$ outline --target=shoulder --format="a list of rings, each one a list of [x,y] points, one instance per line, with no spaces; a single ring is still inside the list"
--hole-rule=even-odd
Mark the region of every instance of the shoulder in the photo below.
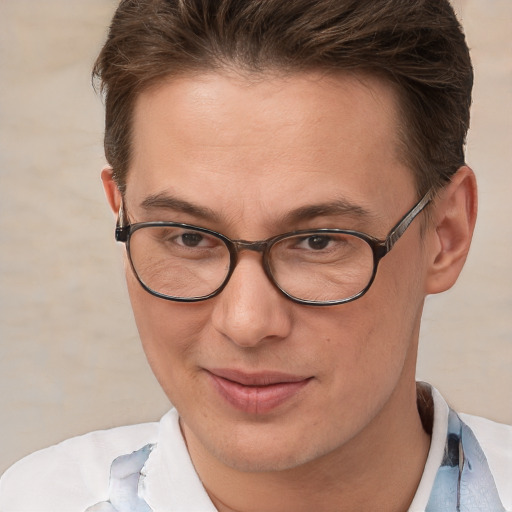
[[[502,501],[506,508],[512,510],[512,426],[496,422],[480,417],[461,413],[459,415],[463,422],[470,427],[478,441],[485,455]]]
[[[95,432],[72,438],[56,445],[31,454],[13,465],[0,479],[0,511],[27,512],[40,511],[65,512],[82,511],[92,504],[107,497],[110,469],[113,460],[117,457],[137,450],[146,444],[155,442],[158,436],[159,424],[155,422],[121,427]]]

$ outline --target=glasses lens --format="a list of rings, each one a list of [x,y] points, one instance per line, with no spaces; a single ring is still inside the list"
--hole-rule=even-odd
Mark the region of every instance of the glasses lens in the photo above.
[[[269,264],[272,275],[280,287],[290,295],[298,299],[317,302],[339,301],[350,298],[360,293],[367,286],[371,279],[374,267],[373,252],[369,244],[359,237],[344,233],[339,233],[334,232],[314,232],[286,237],[273,245],[269,257]]]
[[[230,257],[229,251],[222,239],[207,232],[175,226],[144,226],[132,232],[130,239],[130,256],[133,267],[140,281],[150,290],[169,297],[180,298],[197,298],[206,296],[214,292],[221,286],[229,271]]]

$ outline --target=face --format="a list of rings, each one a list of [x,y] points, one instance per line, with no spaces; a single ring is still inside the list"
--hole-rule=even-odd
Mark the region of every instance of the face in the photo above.
[[[297,304],[284,297],[265,276],[259,252],[243,251],[227,287],[217,297],[198,303],[179,303],[156,298],[142,289],[127,265],[127,280],[136,321],[148,360],[162,387],[179,412],[186,438],[229,467],[246,470],[274,470],[294,467],[344,447],[390,415],[400,413],[404,398],[414,386],[415,349],[424,294],[420,223],[417,219],[381,263],[373,287],[359,300],[338,306],[318,307]],[[375,79],[351,75],[328,77],[310,73],[251,81],[232,75],[211,74],[175,79],[140,94],[134,113],[133,156],[128,175],[125,202],[130,222],[175,221],[211,228],[233,239],[258,240],[299,229],[332,228],[356,229],[382,239],[416,200],[412,173],[401,163],[397,149],[397,111],[393,88]],[[308,207],[341,202],[354,206],[346,211],[324,211]],[[299,210],[314,212],[304,217],[291,214]]]

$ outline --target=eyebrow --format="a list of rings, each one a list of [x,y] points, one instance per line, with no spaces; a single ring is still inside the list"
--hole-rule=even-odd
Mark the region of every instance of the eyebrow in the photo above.
[[[358,219],[371,219],[376,217],[375,214],[358,205],[341,198],[330,202],[302,206],[285,214],[279,219],[280,223],[287,224],[292,224],[313,219],[317,217],[338,216],[352,217]],[[190,202],[165,193],[159,193],[147,197],[142,201],[141,206],[144,210],[163,209],[189,214],[203,220],[211,220],[218,223],[221,217],[212,209],[194,204]]]
[[[296,209],[286,214],[282,220],[286,223],[296,223],[318,217],[339,216],[353,217],[357,219],[371,219],[377,216],[359,205],[354,204],[344,199],[339,199],[329,202],[303,206]]]
[[[161,209],[171,210],[188,214],[205,220],[208,219],[218,221],[219,219],[217,214],[209,208],[196,205],[185,200],[163,193],[152,195],[145,198],[140,205],[144,210]]]

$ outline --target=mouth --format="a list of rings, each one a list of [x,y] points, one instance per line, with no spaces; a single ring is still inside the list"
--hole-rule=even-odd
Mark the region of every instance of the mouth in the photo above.
[[[293,398],[312,381],[312,377],[305,377],[276,372],[270,372],[246,373],[238,370],[228,369],[213,369],[207,370],[207,374],[213,387],[222,398],[229,404],[240,411],[250,414],[264,414],[269,412]]]

